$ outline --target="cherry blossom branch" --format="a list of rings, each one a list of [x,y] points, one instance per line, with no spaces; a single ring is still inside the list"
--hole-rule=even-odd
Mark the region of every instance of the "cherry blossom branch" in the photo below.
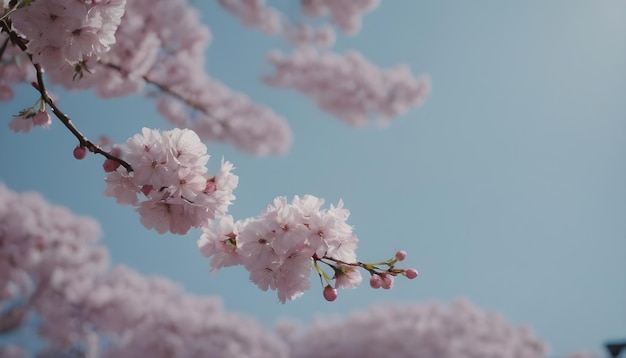
[[[358,267],[368,271],[371,275],[383,273],[382,272],[390,274],[394,276],[401,274],[403,274],[408,270],[402,269],[397,269],[393,267],[399,260],[395,257],[387,261],[374,263],[365,263],[358,261],[353,263],[349,263],[344,261],[327,256],[320,258],[314,257],[313,260],[321,262],[335,269],[335,264],[343,266]],[[389,267],[385,270],[379,267],[377,267],[381,265],[386,265]],[[326,260],[333,262],[331,263],[324,260]]]
[[[128,172],[132,172],[133,170],[130,164],[118,157],[111,154],[100,147],[93,143],[75,127],[70,118],[59,109],[46,91],[43,79],[43,74],[41,68],[38,64],[34,64],[37,74],[37,84],[32,85],[40,92],[42,100],[49,105],[55,115],[65,126],[79,141],[80,147],[83,147],[93,153],[102,155],[108,159],[117,162],[125,168]]]
[[[4,21],[0,21],[3,31],[7,32],[12,43],[20,48],[23,52],[27,54],[31,60],[36,71],[37,83],[32,83],[32,85],[40,94],[41,100],[51,108],[53,113],[63,124],[79,141],[79,146],[86,149],[95,154],[99,154],[110,160],[117,162],[125,168],[128,172],[132,172],[133,170],[130,164],[122,159],[104,150],[92,142],[76,128],[69,116],[63,113],[54,102],[48,93],[46,89],[41,66],[37,63],[32,62],[32,55],[27,52],[27,47],[23,40],[15,32],[10,29],[8,24]]]
[[[146,75],[142,75],[141,77],[145,82],[154,86],[162,92],[170,96],[179,100],[184,103],[189,107],[193,109],[197,110],[209,116],[211,116],[207,109],[203,106],[189,99],[178,93],[166,85],[164,85],[150,78]],[[97,62],[108,68],[118,71],[122,76],[127,76],[126,70],[115,64],[99,61]],[[229,126],[227,122],[224,121],[219,118],[213,118],[219,123],[225,127]]]

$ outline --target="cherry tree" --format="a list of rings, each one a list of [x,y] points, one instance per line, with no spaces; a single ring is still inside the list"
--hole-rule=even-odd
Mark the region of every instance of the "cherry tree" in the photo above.
[[[127,1],[38,0],[4,2],[1,26],[2,58],[2,99],[12,98],[12,85],[30,80],[39,97],[33,106],[20,111],[8,124],[12,131],[26,133],[37,127],[49,127],[53,114],[79,141],[72,155],[80,161],[90,152],[104,156],[105,195],[115,198],[120,205],[134,205],[143,225],[160,233],[186,234],[191,228],[205,228],[199,245],[205,256],[214,256],[212,268],[241,263],[251,272],[251,278],[262,290],[277,290],[280,302],[299,297],[310,285],[308,277],[314,268],[322,280],[325,298],[332,302],[337,296],[336,288],[354,288],[362,279],[356,268],[366,269],[378,286],[390,289],[395,275],[416,278],[418,271],[395,268],[396,257],[377,265],[358,262],[354,252],[358,240],[346,222],[349,212],[340,205],[327,211],[320,209],[322,200],[307,195],[287,206],[283,198],[277,198],[262,217],[235,224],[226,216],[238,182],[231,163],[224,160],[216,173],[209,173],[206,165],[210,157],[202,140],[230,142],[242,150],[257,155],[284,153],[289,148],[290,132],[286,122],[273,112],[211,78],[203,69],[205,52],[210,40],[210,30],[199,21],[197,12],[184,1]],[[334,29],[326,25],[320,29],[291,23],[286,16],[258,1],[219,1],[221,5],[247,25],[261,29],[271,35],[285,36],[294,42],[294,55],[271,54],[269,59],[277,71],[265,79],[273,86],[295,89],[313,98],[320,107],[355,125],[365,125],[369,117],[377,117],[385,121],[422,103],[429,91],[428,79],[414,77],[404,65],[390,70],[379,69],[357,53],[336,56],[325,49],[332,44]],[[47,87],[48,82],[72,90],[94,89],[99,96],[109,98],[141,93],[149,86],[156,88],[157,110],[180,129],[162,131],[145,128],[122,145],[105,141],[95,144],[80,132],[68,115],[62,112]],[[333,3],[302,1],[302,11],[313,18],[327,13],[340,30],[356,33],[362,14],[376,6],[375,2],[346,2],[344,7]],[[163,21],[163,13],[174,14],[182,21]],[[333,271],[329,274],[319,267],[321,262]],[[260,249],[268,255],[255,255]],[[224,262],[225,252],[232,258]]]
[[[37,193],[16,194],[0,184],[0,254],[2,266],[0,280],[0,331],[7,332],[21,328],[29,315],[36,314],[39,318],[39,335],[49,344],[44,350],[43,356],[130,357],[145,356],[164,357],[287,357],[287,347],[277,336],[267,331],[252,318],[224,311],[217,297],[193,297],[169,280],[159,277],[146,277],[125,266],[110,267],[108,249],[97,244],[101,229],[97,222],[91,218],[77,217],[64,208],[50,205]],[[20,350],[13,345],[2,350],[2,356],[19,356]]]
[[[141,275],[127,266],[111,266],[107,249],[97,243],[101,232],[98,222],[88,217],[78,217],[62,207],[51,205],[37,193],[16,193],[0,184],[0,261],[3,266],[0,272],[0,332],[7,333],[20,330],[39,334],[45,343],[39,357],[270,357],[274,358],[337,357],[374,357],[389,356],[420,358],[435,357],[479,357],[548,358],[548,346],[527,327],[516,327],[497,314],[485,311],[462,299],[446,306],[440,303],[380,305],[352,314],[344,319],[320,318],[306,326],[291,320],[279,321],[275,330],[265,328],[253,318],[224,310],[218,297],[194,297],[168,279]],[[26,349],[10,343],[0,348],[0,357],[27,357]],[[213,267],[226,266],[233,258],[224,253],[223,259],[211,262]],[[578,352],[567,358],[596,357],[590,353]],[[38,318],[37,333],[31,323],[34,316]],[[393,260],[401,260],[406,255],[401,252]],[[231,219],[221,225],[235,226]],[[293,286],[278,287],[288,292]]]
[[[348,220],[350,213],[342,201],[325,208],[323,199],[306,194],[289,199],[280,195],[259,216],[237,220],[228,213],[239,180],[233,163],[223,159],[214,173],[206,167],[211,157],[204,142],[225,142],[248,154],[259,156],[286,154],[293,138],[287,121],[276,112],[210,76],[204,69],[211,33],[192,6],[184,0],[3,0],[0,15],[0,101],[12,101],[15,86],[26,83],[33,87],[33,105],[23,109],[7,122],[11,131],[24,134],[58,121],[78,140],[72,154],[77,160],[101,158],[106,188],[104,194],[122,205],[133,206],[142,225],[159,233],[185,234],[195,228],[203,230],[197,247],[208,260],[212,272],[241,264],[249,273],[249,279],[263,291],[275,290],[281,303],[300,297],[311,285],[311,275],[319,277],[323,297],[329,302],[338,299],[338,289],[355,289],[363,280],[361,272],[367,272],[370,288],[392,289],[396,277],[417,278],[417,269],[397,267],[408,258],[402,249],[387,259],[372,263],[358,261],[356,250],[359,240]],[[109,265],[108,250],[97,243],[101,228],[93,219],[76,217],[65,209],[51,206],[36,194],[17,194],[0,184],[0,332],[28,329],[28,317],[37,316],[38,333],[45,343],[41,356],[131,357],[142,356],[169,357],[357,357],[393,355],[411,357],[546,357],[547,347],[528,329],[514,328],[498,316],[484,312],[465,302],[454,303],[448,308],[435,304],[422,306],[374,307],[340,322],[324,320],[298,331],[283,323],[273,333],[251,318],[225,311],[216,297],[194,297],[167,279],[144,276],[127,267]],[[273,71],[262,78],[272,88],[295,90],[349,126],[361,127],[375,121],[383,125],[421,105],[429,95],[431,85],[427,76],[415,76],[407,65],[381,69],[357,51],[333,52],[336,32],[357,35],[365,15],[377,7],[378,0],[300,0],[299,11],[309,20],[297,22],[262,0],[218,0],[218,4],[248,27],[271,36],[281,36],[291,43],[290,51],[271,50],[266,58]],[[90,90],[105,100],[144,93],[154,100],[157,111],[175,127],[172,131],[146,128],[123,143],[90,139],[79,130],[83,118],[72,118],[61,109],[57,96],[48,90],[51,84],[69,90]],[[24,356],[23,349],[9,344],[0,350],[1,356]],[[179,21],[167,21],[161,14],[169,14]]]

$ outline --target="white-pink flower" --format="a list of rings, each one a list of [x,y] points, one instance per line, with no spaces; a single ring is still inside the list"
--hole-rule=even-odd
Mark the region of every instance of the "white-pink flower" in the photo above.
[[[324,200],[310,195],[300,197],[296,196],[290,204],[285,197],[277,197],[260,216],[233,223],[231,218],[222,219],[219,223],[206,228],[198,243],[203,254],[210,259],[212,271],[235,264],[242,264],[250,273],[250,279],[262,290],[276,290],[280,303],[300,297],[310,286],[310,276],[314,267],[314,260],[325,258],[332,260],[344,260],[349,263],[356,263],[355,251],[357,240],[351,227],[345,223],[349,213],[343,208],[341,203],[336,207],[332,206],[329,210],[321,209]],[[360,273],[346,266],[343,275],[336,275],[337,287],[354,288],[361,280]]]
[[[221,268],[241,264],[237,249],[238,243],[236,239],[238,235],[238,230],[237,226],[233,220],[232,216],[229,215],[222,218],[214,228],[210,229],[203,229],[203,233],[198,241],[198,246],[203,255],[207,257],[211,257],[210,264],[211,268],[211,272],[216,273]]]
[[[116,41],[114,34],[121,21],[126,4],[126,0],[119,0],[97,3],[78,0],[65,0],[63,1],[32,1],[12,14],[11,19],[16,30],[29,40],[27,46],[29,52],[33,57],[33,62],[41,64],[45,69],[56,71],[68,64],[70,68],[75,64],[91,57],[98,58],[104,55]]]
[[[127,173],[125,168],[121,167],[107,174],[105,180],[107,184],[105,195],[115,197],[120,204],[135,205],[143,225],[160,233],[170,232],[183,235],[193,227],[206,227],[210,220],[218,219],[224,216],[235,197],[232,192],[237,185],[238,177],[230,172],[234,168],[230,162],[223,162],[217,173],[211,177],[206,167],[209,157],[205,146],[194,132],[188,129],[178,129],[162,132],[143,127],[142,134],[138,134],[129,139],[122,151],[122,155],[132,168],[132,173]],[[145,200],[137,200],[137,193],[143,193]]]

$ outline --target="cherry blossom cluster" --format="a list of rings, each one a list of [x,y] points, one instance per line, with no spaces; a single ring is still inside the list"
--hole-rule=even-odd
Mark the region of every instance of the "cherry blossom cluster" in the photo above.
[[[374,306],[366,310],[353,313],[344,320],[320,318],[307,328],[300,329],[292,323],[286,322],[279,327],[279,334],[289,342],[292,358],[334,357],[351,358],[405,357],[418,358],[468,358],[473,357],[546,358],[548,351],[546,344],[537,338],[528,327],[514,327],[497,314],[484,311],[465,301],[457,301],[447,306],[437,303],[424,304],[386,305]]]
[[[56,329],[64,334],[73,332],[72,336],[56,337],[48,351],[63,352],[68,347],[85,346],[92,353],[100,350],[100,356],[105,358],[160,357],[237,357],[286,358],[288,353],[285,343],[262,327],[252,318],[224,311],[218,298],[192,296],[170,281],[164,278],[143,276],[128,268],[119,266],[80,289],[78,295],[70,300],[66,297],[46,301],[57,306],[39,313],[44,317],[44,322],[56,325]]]
[[[28,108],[21,111],[11,119],[8,125],[11,130],[15,132],[20,132],[27,133],[37,126],[48,129],[52,122],[50,115],[47,113],[45,103],[40,100],[32,107]]]
[[[303,25],[299,26],[293,26],[285,30],[285,35],[289,40],[292,43],[297,46],[313,46],[321,48],[329,48],[333,46],[336,40],[336,35],[334,29],[329,26],[321,26],[315,27],[307,25]]]
[[[274,332],[263,327],[255,319],[225,311],[218,298],[192,296],[166,278],[144,276],[122,265],[110,269],[107,249],[96,245],[100,230],[95,220],[75,216],[64,208],[52,206],[36,193],[17,194],[0,184],[0,312],[0,331],[38,334],[44,339],[38,356],[54,357],[67,356],[100,357],[194,357],[295,358],[318,357],[366,358],[370,357],[445,358],[495,357],[520,358],[547,358],[547,346],[527,328],[514,327],[497,314],[484,311],[465,301],[459,301],[447,306],[435,303],[375,306],[353,314],[343,320],[319,318],[307,328],[283,320]],[[327,217],[319,213],[320,200],[312,197],[302,197],[289,204],[280,198],[268,209],[279,222],[285,217],[301,215],[295,209],[310,213],[309,227],[350,231],[341,224],[329,225],[322,222],[337,220],[345,223],[346,210],[339,205],[326,211]],[[0,346],[0,356],[15,358],[31,357],[33,346],[25,349],[14,344]],[[211,265],[228,266],[228,253],[213,256]],[[231,219],[220,222],[221,232],[237,229]],[[23,322],[28,313],[37,314],[36,327]],[[593,358],[594,354],[579,351],[567,358]],[[405,259],[406,254],[400,251],[388,264]],[[237,240],[241,234],[233,231],[226,240]],[[337,255],[347,258],[353,255],[353,249]],[[227,261],[213,263],[218,256]],[[303,229],[286,227],[287,231]],[[322,236],[329,237],[328,229]]]
[[[108,265],[108,250],[95,245],[101,231],[97,222],[89,218],[74,217],[67,209],[60,207],[52,207],[40,196],[34,193],[16,194],[0,183],[0,311],[0,331],[5,332],[19,326],[28,310],[34,307],[40,309],[46,305],[46,297],[54,296],[71,286],[91,282],[92,278],[102,273]]]
[[[118,204],[135,206],[141,217],[141,223],[149,229],[154,229],[160,233],[171,232],[177,234],[185,234],[193,227],[206,227],[210,220],[218,219],[225,215],[235,197],[232,192],[238,183],[238,177],[231,172],[233,165],[228,162],[222,162],[221,167],[214,175],[208,175],[207,165],[209,158],[206,147],[191,129],[175,129],[161,133],[157,130],[143,128],[142,133],[129,138],[125,145],[115,149],[132,167],[131,173],[114,161],[107,159],[104,164],[105,171],[109,172],[105,179],[107,184],[104,195],[116,198]]]
[[[285,36],[296,48],[290,56],[277,51],[269,53],[268,60],[275,68],[274,73],[265,77],[265,82],[274,87],[294,89],[315,100],[320,108],[355,126],[363,126],[369,123],[369,117],[378,117],[383,124],[396,116],[405,114],[412,107],[420,106],[430,93],[430,81],[425,77],[415,77],[407,66],[401,65],[386,70],[376,67],[355,50],[343,55],[317,49],[331,47],[335,41],[335,33],[332,27],[325,25],[297,25],[289,21],[285,15],[266,5],[265,1],[251,0],[220,0],[219,3],[249,27],[264,29],[266,33]],[[360,28],[362,15],[378,6],[380,0],[301,0],[302,11],[309,16],[320,16],[329,15],[332,23],[338,25],[344,32],[355,34]]]
[[[294,89],[314,98],[320,108],[333,114],[350,124],[357,126],[367,125],[369,117],[378,117],[383,123],[396,116],[404,114],[412,107],[421,105],[430,93],[430,83],[427,77],[414,78],[407,66],[398,66],[391,69],[381,70],[365,59],[360,53],[353,51],[343,55],[321,52],[312,47],[299,47],[290,56],[276,51],[271,53],[268,58],[275,68],[275,72],[265,78],[265,82],[276,87]]]
[[[107,52],[116,41],[115,33],[124,13],[126,0],[91,1],[79,0],[48,0],[46,1],[19,1],[23,6],[18,6],[13,12],[10,17],[14,27],[27,41],[27,48],[34,62],[49,70],[56,70],[68,65],[72,68],[88,58],[98,58]]]
[[[241,315],[225,312],[217,298],[192,296],[169,280],[157,277],[145,277],[126,267],[109,268],[107,250],[94,244],[100,234],[98,224],[91,219],[75,217],[64,208],[53,207],[37,194],[16,194],[0,184],[0,325],[2,332],[33,328],[22,325],[24,316],[29,312],[36,312],[39,318],[37,332],[49,343],[41,356],[70,356],[72,352],[87,357],[247,357],[287,358],[288,352],[285,343],[252,319]],[[13,345],[0,349],[0,357],[26,357],[24,351]]]
[[[120,85],[129,87],[129,93],[136,87],[138,91],[147,83],[154,85],[160,91],[157,100],[157,109],[165,118],[178,127],[193,129],[203,140],[229,142],[244,152],[257,155],[283,154],[290,148],[292,134],[286,121],[269,108],[256,104],[245,95],[234,91],[224,84],[208,75],[205,69],[205,56],[211,37],[208,27],[200,22],[198,14],[185,0],[136,0],[128,5],[126,14],[118,31],[118,46],[114,47],[112,52],[99,62],[108,64],[101,69],[101,76],[111,76],[117,81],[106,87],[115,91]],[[174,16],[178,21],[167,21],[163,14]],[[99,78],[95,83],[108,83]]]
[[[361,27],[362,18],[364,14],[373,10],[379,5],[380,0],[300,0],[302,13],[310,17],[318,17],[329,16],[332,23],[337,26],[344,32],[351,35],[357,34]],[[285,14],[274,8],[267,5],[265,0],[218,0],[218,3],[234,16],[236,17],[246,26],[261,30],[270,35],[277,35],[293,26]]]
[[[321,209],[324,200],[311,195],[306,195],[302,197],[296,196],[290,204],[285,197],[279,197],[258,217],[236,222],[228,215],[213,225],[203,229],[203,233],[198,242],[199,249],[210,261],[211,271],[216,272],[223,267],[242,265],[249,271],[251,280],[263,291],[276,290],[281,303],[300,297],[310,286],[309,277],[315,268],[325,286],[323,294],[328,301],[337,299],[337,288],[355,288],[362,280],[358,267],[368,271],[382,283],[377,287],[391,288],[393,284],[393,276],[402,275],[412,278],[417,277],[417,271],[413,269],[406,270],[393,268],[398,258],[375,264],[365,264],[357,261],[355,251],[358,241],[347,222],[349,212],[340,200],[337,206],[331,205],[329,209]],[[319,265],[324,264],[332,269],[332,275],[327,274]],[[399,252],[399,258],[403,260],[407,253]],[[387,269],[380,269],[380,265],[386,265]],[[331,284],[331,280],[335,280],[335,288]]]
[[[277,10],[267,6],[265,0],[217,0],[217,2],[234,16],[240,19],[244,25],[262,30],[266,33],[272,35],[280,33],[283,29],[283,15]]]
[[[136,0],[127,4],[124,0],[107,1],[53,0],[21,2],[15,10],[4,9],[3,19],[12,21],[13,28],[3,22],[0,70],[0,100],[12,99],[11,84],[34,79],[34,70],[25,65],[31,61],[20,52],[26,51],[35,63],[41,63],[52,83],[60,84],[69,89],[95,89],[97,94],[105,98],[128,95],[145,91],[147,85],[157,89],[157,110],[177,127],[194,129],[203,140],[231,142],[240,149],[251,154],[264,155],[285,153],[290,147],[292,134],[285,120],[268,108],[254,103],[246,96],[236,92],[209,76],[204,69],[205,55],[211,36],[209,29],[199,21],[197,12],[185,0]],[[293,88],[313,98],[320,107],[351,123],[365,124],[364,116],[376,116],[387,119],[404,113],[409,107],[418,106],[429,92],[426,80],[413,77],[407,69],[382,71],[363,59],[354,71],[337,70],[341,65],[335,62],[350,62],[353,56],[311,55],[311,51],[299,50],[289,59],[272,55],[270,61],[276,68],[276,73],[268,77],[268,83],[278,87]],[[261,28],[268,33],[284,36],[298,46],[330,47],[335,39],[334,29],[325,25],[294,25],[277,10],[265,5],[265,1],[219,0],[221,5],[248,25]],[[369,0],[302,1],[302,10],[311,16],[330,14],[331,20],[345,30],[353,31],[362,14],[376,6],[378,2]],[[37,123],[26,109],[25,115],[15,115],[12,127],[14,131],[25,132],[38,123],[47,123],[42,116]],[[309,53],[306,67],[290,66],[286,64],[300,53]],[[342,73],[330,86],[326,83],[328,75]],[[163,14],[174,17],[179,21],[167,21]],[[321,79],[311,73],[321,71]],[[349,59],[336,61],[328,59]]]
[[[157,89],[157,108],[163,116],[178,127],[194,129],[203,140],[232,142],[240,149],[251,154],[264,155],[285,153],[291,145],[291,132],[285,120],[266,107],[256,104],[243,94],[236,92],[208,75],[205,69],[205,54],[211,38],[209,29],[199,21],[198,14],[185,0],[135,0],[126,4],[124,16],[115,21],[106,17],[108,9],[123,9],[123,0],[107,1],[54,0],[30,2],[28,6],[7,14],[19,30],[19,41],[31,50],[31,38],[35,33],[48,31],[36,17],[29,15],[34,11],[49,22],[65,14],[70,20],[59,22],[81,37],[79,41],[70,35],[54,37],[68,42],[69,52],[81,54],[80,62],[72,62],[74,57],[62,58],[60,51],[45,52],[33,57],[35,62],[44,62],[46,73],[52,83],[61,85],[68,89],[95,89],[98,95],[105,98],[126,96],[144,91],[148,83]],[[12,95],[11,85],[33,79],[35,74],[29,60],[4,30],[0,37],[5,49],[0,52],[0,100],[10,100]],[[68,5],[74,2],[84,3],[83,7],[89,9],[89,20],[101,19],[102,29],[90,28],[70,29],[76,24],[70,18],[78,11]],[[103,36],[112,30],[116,33],[112,43],[108,37],[92,37],[97,43],[90,47],[81,36],[88,37],[94,31]],[[178,21],[170,21],[163,14],[173,17]],[[68,63],[59,67],[56,62]],[[57,8],[63,8],[67,15]],[[91,53],[86,48],[94,48]]]
[[[309,16],[319,16],[328,15],[333,23],[339,26],[341,30],[349,34],[355,34],[361,29],[361,19],[364,14],[376,8],[379,4],[380,0],[301,0],[302,11]]]
[[[178,127],[192,129],[204,140],[230,142],[240,149],[251,154],[264,155],[285,153],[291,145],[291,132],[285,120],[266,107],[256,104],[243,94],[236,92],[207,74],[205,68],[205,53],[210,43],[211,35],[207,26],[201,23],[197,12],[185,0],[136,0],[129,3],[124,16],[116,34],[117,42],[110,52],[98,61],[86,62],[91,73],[83,73],[81,80],[71,80],[76,76],[69,71],[49,75],[57,83],[61,83],[68,88],[96,88],[98,94],[103,97],[124,96],[142,91],[148,83],[159,89],[156,98],[158,111],[168,120]],[[170,21],[163,14],[176,18],[178,21]]]

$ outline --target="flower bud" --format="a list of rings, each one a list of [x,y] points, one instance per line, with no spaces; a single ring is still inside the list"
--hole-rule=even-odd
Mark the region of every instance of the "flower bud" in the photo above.
[[[87,149],[83,146],[78,146],[74,149],[73,153],[74,157],[79,160],[81,160],[85,158],[87,153]]]
[[[405,276],[410,279],[413,279],[417,277],[418,275],[418,271],[415,269],[411,268],[406,270],[405,271]]]
[[[103,168],[106,173],[109,173],[115,171],[120,165],[120,163],[114,160],[108,159],[106,159],[103,164]]]
[[[40,126],[46,128],[51,124],[51,118],[49,114],[45,111],[38,111],[32,118],[33,122],[35,125]]]
[[[142,193],[146,196],[148,196],[153,189],[153,186],[151,185],[143,185],[141,188]]]
[[[402,260],[406,259],[407,255],[406,251],[400,250],[395,255],[395,259],[398,261],[404,261]]]
[[[381,287],[382,285],[382,281],[381,277],[377,274],[375,274],[370,277],[370,286],[375,289],[377,289]]]
[[[384,273],[383,272],[380,276],[382,280],[381,287],[384,289],[391,289],[393,286],[394,281],[394,277],[392,275]]]
[[[336,289],[329,285],[327,285],[324,290],[323,293],[324,298],[328,301],[331,302],[335,300],[338,296],[338,294]]]

